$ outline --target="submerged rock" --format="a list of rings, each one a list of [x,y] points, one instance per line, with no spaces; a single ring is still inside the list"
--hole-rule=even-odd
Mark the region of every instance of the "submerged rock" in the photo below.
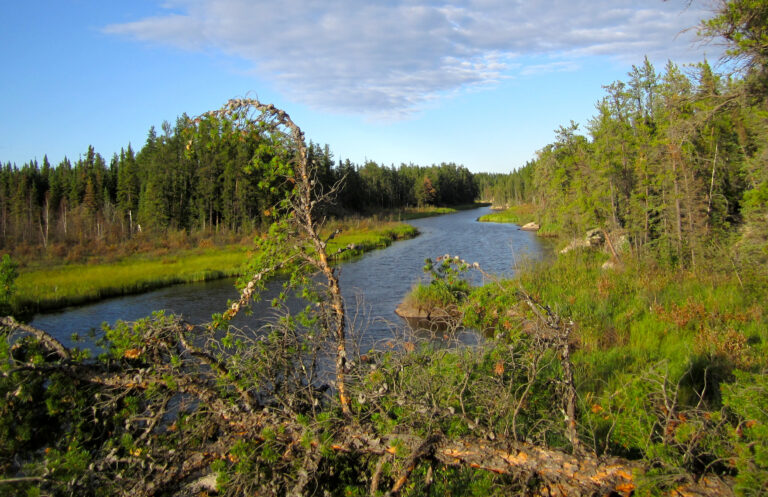
[[[411,329],[418,330],[443,331],[456,327],[459,320],[458,312],[447,309],[436,307],[429,309],[415,307],[402,301],[395,310],[396,314],[405,320]]]

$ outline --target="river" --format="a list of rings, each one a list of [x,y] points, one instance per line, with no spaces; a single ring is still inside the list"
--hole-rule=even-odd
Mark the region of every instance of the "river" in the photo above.
[[[423,276],[424,258],[434,258],[444,254],[457,255],[470,263],[477,262],[488,273],[507,276],[513,275],[517,264],[529,259],[539,259],[547,252],[546,246],[531,232],[520,231],[515,224],[477,223],[477,217],[488,213],[488,207],[446,215],[407,221],[420,231],[420,235],[413,239],[397,242],[389,248],[368,253],[340,266],[340,279],[349,315],[355,318],[353,324],[364,350],[392,338],[394,329],[405,324],[393,311],[408,291]],[[69,308],[36,316],[30,325],[49,331],[66,345],[83,345],[72,341],[72,335],[88,336],[89,330],[98,330],[103,322],[112,323],[118,320],[134,321],[158,310],[181,315],[191,323],[209,322],[211,314],[225,311],[227,300],[236,298],[238,294],[231,279],[214,281],[173,286],[142,294],[115,298],[84,306]],[[242,327],[258,327],[262,317],[270,312],[264,303],[256,307],[252,317],[239,316],[233,324]],[[277,292],[281,282],[272,281],[268,292]]]

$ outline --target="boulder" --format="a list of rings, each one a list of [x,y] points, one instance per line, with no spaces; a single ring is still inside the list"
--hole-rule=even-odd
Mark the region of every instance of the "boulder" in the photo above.
[[[599,228],[588,230],[585,236],[585,240],[588,247],[601,247],[605,242],[605,236],[603,230]]]
[[[587,248],[591,246],[587,239],[574,239],[565,247],[559,253],[564,254],[576,249],[581,248]]]
[[[603,230],[599,228],[595,228],[586,232],[585,237],[581,239],[574,239],[564,248],[559,253],[564,254],[572,250],[580,248],[601,248],[605,243],[605,234]]]
[[[408,325],[414,330],[445,331],[456,327],[459,322],[459,314],[456,309],[446,309],[437,307],[429,309],[419,308],[414,307],[402,301],[395,310],[396,314],[405,320]]]
[[[520,227],[521,230],[530,231],[538,231],[540,228],[540,226],[534,222],[530,222]]]

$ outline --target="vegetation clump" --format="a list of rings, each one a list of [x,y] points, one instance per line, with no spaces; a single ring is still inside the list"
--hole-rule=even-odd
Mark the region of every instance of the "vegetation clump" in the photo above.
[[[414,328],[439,328],[454,327],[459,319],[460,315],[460,306],[464,301],[470,290],[470,286],[467,280],[462,277],[462,273],[468,270],[471,266],[457,256],[453,257],[447,254],[436,258],[435,262],[430,258],[426,258],[423,270],[429,277],[429,283],[418,282],[398,306],[395,311],[398,315],[402,317]]]

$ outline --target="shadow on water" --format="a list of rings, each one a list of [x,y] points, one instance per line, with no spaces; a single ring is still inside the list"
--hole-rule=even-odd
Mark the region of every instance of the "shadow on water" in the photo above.
[[[408,221],[421,232],[417,238],[398,242],[386,249],[371,252],[340,266],[339,273],[350,321],[362,351],[377,347],[394,337],[405,323],[393,312],[403,297],[423,276],[424,258],[435,258],[446,253],[480,265],[485,272],[501,276],[512,276],[517,266],[526,260],[538,260],[545,256],[547,248],[533,233],[520,231],[516,225],[477,222],[478,217],[488,212],[488,207],[447,215]],[[36,316],[30,324],[48,331],[68,345],[85,345],[71,341],[72,334],[87,336],[89,329],[100,329],[102,322],[113,323],[118,320],[133,321],[149,315],[155,309],[181,315],[191,323],[208,322],[212,314],[225,311],[227,300],[238,296],[232,279],[221,280],[173,286],[143,294],[110,299],[97,303]],[[257,330],[271,314],[269,302],[281,289],[281,282],[276,280],[271,282],[261,302],[254,304],[252,316],[240,316],[233,322],[235,326]],[[458,339],[463,343],[477,343],[478,337],[473,333],[465,333]],[[439,332],[419,331],[416,338],[441,337]],[[473,284],[483,284],[483,276],[475,274]]]

